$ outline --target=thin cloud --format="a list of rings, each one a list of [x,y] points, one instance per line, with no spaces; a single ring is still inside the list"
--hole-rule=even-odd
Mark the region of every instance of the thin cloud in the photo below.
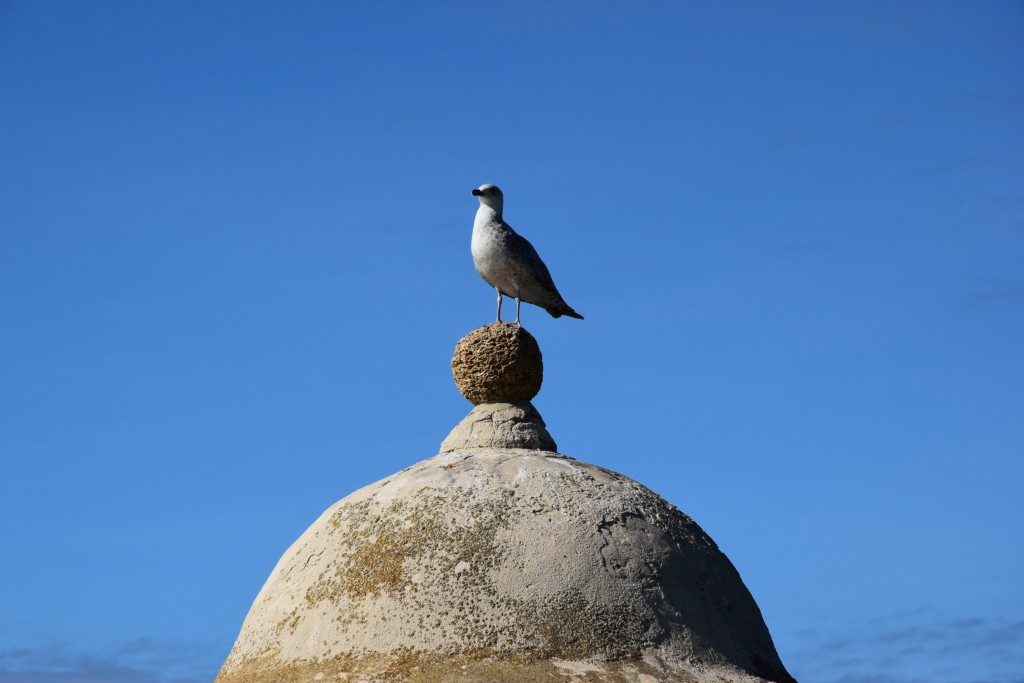
[[[993,90],[991,91],[979,91],[951,93],[946,99],[946,105],[950,107],[957,107],[968,110],[972,113],[985,113],[1003,116],[1018,116],[1024,112],[1024,94],[1014,92]]]
[[[785,260],[817,260],[828,259],[832,261],[843,260],[843,253],[836,243],[828,240],[811,240],[800,242],[793,242],[775,245],[764,250],[763,255],[767,258]]]
[[[943,618],[933,608],[925,611],[872,618],[841,632],[823,628],[806,631],[801,634],[802,650],[790,658],[791,669],[798,680],[820,683],[1006,683],[1024,683],[1020,673],[1024,668],[1024,619],[967,617]]]
[[[1024,303],[1024,281],[1014,280],[987,280],[985,281],[978,281],[973,284],[964,299],[964,306],[972,309],[998,305],[1015,305]]]
[[[18,671],[0,669],[0,683],[168,683],[159,678],[151,671],[144,671],[121,665],[113,661],[82,655],[74,659],[63,658],[59,663],[55,662],[52,667],[34,668]]]
[[[110,651],[102,653],[84,653],[63,643],[53,643],[43,647],[29,648],[23,647],[0,651],[0,683],[207,683],[215,675],[223,647],[210,644],[164,642],[148,638],[140,638],[117,646]]]

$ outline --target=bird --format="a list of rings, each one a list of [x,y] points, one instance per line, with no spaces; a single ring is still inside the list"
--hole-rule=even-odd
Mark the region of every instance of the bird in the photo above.
[[[512,229],[503,219],[503,193],[496,185],[488,183],[472,190],[472,195],[478,197],[480,205],[475,216],[471,244],[471,250],[475,267],[480,276],[497,291],[497,323],[501,323],[501,311],[503,296],[514,298],[516,302],[516,325],[520,326],[520,303],[524,301],[544,308],[554,319],[563,315],[582,320],[583,316],[568,305],[558,291],[546,266],[531,243]]]

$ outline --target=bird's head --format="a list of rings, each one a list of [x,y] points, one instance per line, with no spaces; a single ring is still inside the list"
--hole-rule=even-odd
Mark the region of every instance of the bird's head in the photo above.
[[[500,188],[495,185],[488,183],[481,186],[471,191],[473,195],[479,198],[481,205],[489,207],[499,214],[501,214],[503,207],[503,194]]]

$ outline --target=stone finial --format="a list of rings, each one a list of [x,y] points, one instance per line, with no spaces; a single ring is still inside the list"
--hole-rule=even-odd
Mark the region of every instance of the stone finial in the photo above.
[[[442,443],[440,453],[448,453],[472,448],[527,449],[557,452],[557,445],[547,430],[544,421],[531,403],[525,402],[482,404],[478,405],[456,426]]]
[[[496,323],[472,331],[457,343],[452,361],[452,369],[456,384],[461,394],[476,406],[453,430],[441,445],[441,453],[481,448],[524,449],[555,452],[557,448],[539,413],[530,402],[540,389],[543,372],[542,356],[536,339],[518,325],[507,323]]]
[[[541,352],[535,338],[519,326],[509,323],[497,323],[474,330],[457,343],[452,361],[452,370],[456,384],[461,394],[474,405],[530,401],[539,392],[544,374]]]

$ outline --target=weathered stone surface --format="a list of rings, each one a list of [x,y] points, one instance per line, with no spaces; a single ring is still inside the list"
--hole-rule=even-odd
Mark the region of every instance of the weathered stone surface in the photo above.
[[[529,401],[539,392],[543,377],[543,365],[540,349],[534,337],[517,325],[509,323],[496,323],[473,331],[457,343],[452,361],[452,369],[456,384],[461,394],[474,404]]]
[[[557,451],[557,446],[547,430],[543,419],[531,403],[527,402],[511,403],[490,403],[478,405],[455,427],[441,445],[441,453],[478,448],[501,448]]]
[[[552,452],[499,449],[474,449],[441,454],[356,492],[329,508],[285,553],[253,605],[216,683],[283,683],[312,680],[529,682],[551,680],[631,683],[736,681],[792,681],[779,659],[758,608],[731,563],[694,521],[646,488],[624,476]]]

